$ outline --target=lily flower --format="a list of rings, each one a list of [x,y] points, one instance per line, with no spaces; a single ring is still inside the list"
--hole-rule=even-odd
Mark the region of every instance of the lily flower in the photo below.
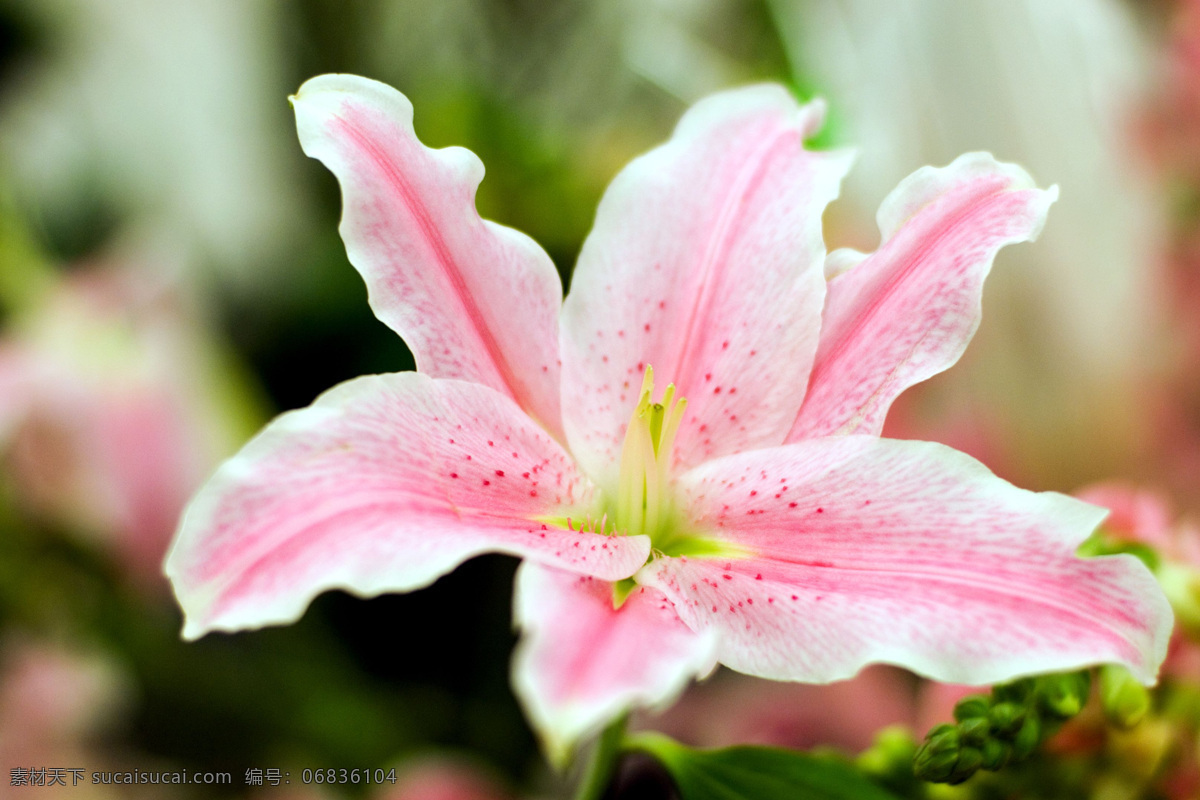
[[[1153,683],[1171,629],[1171,611],[1148,570],[1132,556],[1079,559],[1074,551],[1106,514],[1066,495],[1019,490],[967,456],[935,443],[880,439],[884,415],[898,393],[955,363],[979,323],[981,285],[1000,246],[1036,237],[1057,190],[1039,190],[1024,171],[979,152],[911,175],[885,200],[878,217],[884,241],[873,255],[825,251],[820,220],[852,160],[847,152],[811,152],[803,145],[823,121],[820,103],[799,106],[781,86],[756,86],[713,95],[688,111],[667,143],[631,162],[607,189],[565,299],[551,260],[529,237],[479,218],[473,199],[484,168],[466,149],[426,149],[415,136],[409,100],[390,87],[358,77],[328,74],[308,81],[293,99],[301,145],[338,176],[345,200],[341,233],[378,317],[400,334],[415,354],[418,372],[359,377],[278,418],[217,472],[188,507],[166,567],[186,616],[185,637],[294,621],[317,593],[337,587],[363,596],[420,588],[479,552],[521,555],[514,614],[524,633],[514,664],[514,684],[552,757],[630,706],[661,704],[716,663],[771,679],[824,683],[849,677],[870,662],[893,663],[941,681],[982,684],[1028,674],[1114,661]]]

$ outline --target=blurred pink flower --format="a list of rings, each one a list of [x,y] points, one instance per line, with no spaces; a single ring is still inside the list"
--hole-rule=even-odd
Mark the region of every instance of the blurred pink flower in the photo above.
[[[867,667],[853,678],[824,685],[788,684],[756,680],[732,673],[724,673],[712,680],[690,688],[676,705],[655,716],[642,715],[634,726],[652,728],[698,748],[754,744],[806,749],[821,745],[835,746],[853,754],[867,748],[881,728],[898,724],[914,727],[917,678],[897,668],[880,665]]]
[[[9,641],[4,650],[0,686],[0,752],[4,752],[4,763],[36,763],[27,757],[34,752],[42,753],[77,743],[95,732],[109,719],[122,701],[122,681],[114,666],[100,657],[84,655],[46,644]]]
[[[1110,539],[1149,546],[1160,560],[1156,570],[1156,576],[1171,602],[1180,623],[1174,630],[1163,666],[1164,674],[1200,683],[1200,646],[1196,643],[1200,635],[1200,528],[1185,519],[1177,519],[1169,499],[1163,493],[1122,482],[1114,481],[1085,487],[1075,494],[1083,500],[1110,509],[1111,513],[1101,528]]]
[[[978,325],[981,286],[998,248],[1035,237],[1057,192],[1038,190],[1025,172],[979,152],[912,174],[885,200],[877,216],[884,241],[874,254],[824,250],[820,220],[851,160],[845,152],[808,152],[802,142],[821,125],[821,105],[800,106],[780,87],[760,86],[714,95],[690,109],[668,143],[632,162],[614,181],[601,204],[564,304],[552,262],[530,238],[479,218],[473,200],[483,166],[465,149],[428,150],[414,137],[408,100],[389,87],[351,75],[313,78],[293,97],[302,147],[338,175],[344,194],[343,237],[379,317],[406,338],[422,372],[357,378],[331,390],[307,408],[283,415],[220,469],[190,505],[167,563],[191,636],[295,620],[317,592],[336,587],[366,595],[424,587],[472,555],[489,551],[523,555],[513,614],[525,633],[514,660],[514,685],[553,757],[563,757],[575,739],[631,706],[663,703],[718,661],[750,675],[817,683],[849,677],[870,662],[894,662],[943,680],[981,682],[1114,660],[1153,682],[1172,620],[1148,571],[1131,556],[1081,560],[1073,552],[1102,517],[1100,510],[1064,496],[1017,490],[968,457],[940,445],[878,438],[887,409],[901,391],[955,363]]]
[[[10,785],[9,769],[50,767],[96,769],[106,761],[91,745],[115,720],[128,700],[125,677],[113,663],[101,655],[74,651],[52,644],[9,639],[0,652],[0,764],[4,765],[3,783]],[[83,780],[76,786],[70,773],[65,776],[66,787],[37,789],[48,797],[75,797],[81,800],[104,800],[121,796],[109,787],[91,786],[86,771]]]
[[[1180,518],[1166,492],[1122,481],[1111,481],[1084,487],[1075,496],[1111,510],[1101,527],[1101,535],[1107,544],[1143,545],[1152,551],[1156,575],[1173,607],[1179,623],[1174,629],[1162,668],[1164,685],[1156,694],[1150,715],[1130,731],[1115,730],[1096,704],[1066,725],[1048,744],[1052,753],[1103,754],[1121,768],[1149,783],[1150,790],[1171,798],[1195,798],[1200,790],[1200,763],[1197,759],[1195,692],[1200,686],[1200,545],[1200,530],[1188,519]]]
[[[1177,522],[1169,499],[1163,492],[1118,481],[1090,485],[1076,492],[1075,496],[1087,502],[1109,509],[1110,514],[1103,523],[1103,528],[1109,535],[1123,541],[1149,545],[1165,558],[1200,568],[1200,531],[1187,522]]]
[[[1200,128],[1200,3],[1195,0],[1180,0],[1171,4],[1167,35],[1156,95],[1153,105],[1143,122],[1143,132],[1154,158],[1172,171],[1176,178],[1192,183],[1200,183],[1200,145],[1194,133]]]
[[[399,769],[398,781],[396,785],[372,795],[372,800],[513,800],[513,796],[489,775],[468,761],[441,756],[419,759],[404,765]]]
[[[808,750],[817,746],[831,746],[853,754],[870,747],[880,729],[897,724],[911,730],[917,739],[936,725],[953,721],[954,704],[967,695],[989,691],[990,687],[969,686],[924,680],[898,668],[874,664],[848,680],[822,685],[786,684],[754,680],[734,673],[722,673],[718,678],[690,688],[676,705],[658,714],[641,714],[635,721],[635,727],[653,728],[697,747],[722,747],[743,744],[758,744]]]
[[[1200,510],[1196,488],[1200,481],[1200,385],[1195,367],[1200,357],[1200,228],[1200,215],[1195,200],[1200,190],[1200,1],[1180,0],[1161,7],[1169,16],[1165,40],[1159,52],[1160,72],[1155,91],[1143,103],[1141,130],[1144,148],[1158,174],[1163,206],[1171,212],[1168,242],[1160,254],[1164,260],[1159,289],[1160,302],[1170,313],[1168,372],[1150,399],[1155,403],[1148,418],[1156,422],[1153,473],[1156,481],[1172,487],[1191,511]]]
[[[186,500],[216,463],[244,439],[252,413],[231,398],[232,377],[224,374],[216,352],[176,291],[146,273],[130,269],[96,268],[68,274],[34,308],[23,309],[0,344],[0,444],[20,503],[37,516],[100,540],[136,578],[158,585],[162,558]]]

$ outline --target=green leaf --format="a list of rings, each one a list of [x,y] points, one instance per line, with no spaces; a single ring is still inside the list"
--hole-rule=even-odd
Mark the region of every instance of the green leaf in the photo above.
[[[647,751],[664,765],[674,780],[683,800],[898,800],[895,796],[866,778],[850,764],[834,758],[775,748],[744,746],[713,750],[694,750],[660,734],[647,732],[633,735],[627,739],[627,748]]]

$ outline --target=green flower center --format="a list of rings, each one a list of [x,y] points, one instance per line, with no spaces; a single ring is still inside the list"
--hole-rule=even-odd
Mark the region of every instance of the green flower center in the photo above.
[[[648,535],[656,548],[660,548],[675,525],[669,479],[669,470],[674,440],[686,409],[687,400],[676,397],[674,384],[668,385],[660,401],[652,401],[654,388],[653,368],[647,366],[638,400],[627,427],[622,450],[614,513],[617,529],[627,535]]]
[[[674,442],[687,407],[686,399],[676,396],[674,384],[668,384],[659,401],[654,402],[654,375],[652,367],[647,365],[636,405],[625,433],[614,508],[608,507],[617,531],[626,535],[649,535],[652,545],[652,556],[733,556],[741,553],[737,547],[690,532],[676,509],[671,488],[670,469]]]
[[[652,367],[647,365],[636,405],[626,429],[615,493],[606,495],[599,517],[590,514],[576,524],[570,517],[545,519],[549,522],[575,530],[608,535],[647,535],[651,541],[651,551],[648,562],[660,557],[697,557],[743,558],[749,554],[743,547],[693,531],[675,506],[670,470],[674,442],[687,407],[687,400],[676,396],[675,385],[669,384],[658,401],[654,401],[654,375]],[[613,588],[614,606],[619,607],[637,584],[633,577],[616,582]]]

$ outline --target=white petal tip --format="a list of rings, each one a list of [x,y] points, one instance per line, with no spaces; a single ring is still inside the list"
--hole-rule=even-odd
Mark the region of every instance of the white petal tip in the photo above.
[[[824,266],[825,279],[829,281],[854,268],[866,258],[868,254],[849,248],[841,248],[829,253],[826,258]]]
[[[192,642],[201,638],[209,632],[209,629],[199,623],[189,619],[185,620],[180,636],[183,641],[188,642]]]
[[[822,98],[818,97],[812,99],[799,109],[798,115],[801,134],[804,139],[808,139],[818,134],[824,125],[828,109],[827,102]]]
[[[1003,191],[1037,190],[1036,183],[1024,168],[1016,164],[998,161],[990,152],[976,151],[963,154],[944,167],[925,166],[915,171],[901,181],[882,203],[877,214],[877,222],[884,242],[888,240],[911,218],[927,205],[955,187],[975,181],[999,178],[1006,182]],[[1047,198],[1045,209],[1058,197],[1056,187],[1038,191]],[[1040,229],[1042,219],[1034,228],[1033,237]]]

